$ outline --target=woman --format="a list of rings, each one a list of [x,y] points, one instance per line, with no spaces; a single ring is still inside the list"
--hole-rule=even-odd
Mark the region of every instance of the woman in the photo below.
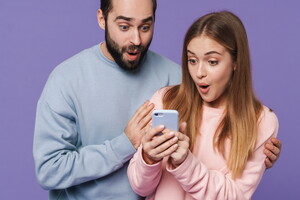
[[[206,15],[194,22],[187,32],[185,37],[182,57],[183,73],[182,84],[162,89],[155,93],[151,100],[155,105],[157,109],[173,109],[179,111],[180,131],[166,130],[162,125],[149,130],[142,139],[142,145],[129,163],[128,174],[132,187],[137,193],[150,199],[170,199],[174,200],[193,199],[250,199],[259,183],[265,168],[265,156],[263,152],[265,142],[277,135],[278,127],[278,121],[275,114],[265,106],[255,97],[252,86],[249,50],[245,28],[239,18],[230,12],[225,11]],[[159,132],[163,132],[164,136],[154,136]]]

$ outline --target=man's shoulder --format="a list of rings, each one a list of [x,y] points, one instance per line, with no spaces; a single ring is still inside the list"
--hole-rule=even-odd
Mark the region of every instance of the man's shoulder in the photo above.
[[[87,67],[100,60],[99,59],[99,58],[95,49],[96,49],[96,45],[93,46],[88,48],[87,48],[81,51],[67,59],[62,62],[55,67],[52,73],[53,74],[59,73],[60,74],[68,73],[69,74],[73,72],[80,71],[82,67]]]
[[[73,79],[78,76],[79,77],[81,73],[83,68],[87,68],[93,65],[90,63],[96,62],[96,60],[100,58],[98,58],[96,53],[95,52],[96,45],[89,48],[83,50],[69,58],[57,65],[53,70],[50,75],[48,79],[57,80],[55,81],[61,80],[61,81],[65,79],[70,80],[68,79]]]
[[[147,59],[148,60],[152,63],[154,64],[158,64],[162,67],[168,67],[172,68],[174,67],[178,68],[179,66],[178,64],[168,58],[157,53],[151,50],[148,50]]]
[[[87,48],[83,50],[69,58],[64,61],[57,66],[58,67],[62,67],[60,68],[66,67],[72,65],[72,66],[76,65],[80,65],[85,62],[89,62],[97,57],[96,50],[95,52],[96,45],[93,46],[88,48]]]
[[[167,77],[167,84],[163,86],[172,85],[176,85],[180,83],[181,77],[181,69],[180,65],[179,65],[173,61],[159,54],[149,50],[148,53],[147,58],[147,62],[149,67],[145,67],[152,70],[150,71],[155,72],[152,74],[154,74],[162,80],[166,80]]]

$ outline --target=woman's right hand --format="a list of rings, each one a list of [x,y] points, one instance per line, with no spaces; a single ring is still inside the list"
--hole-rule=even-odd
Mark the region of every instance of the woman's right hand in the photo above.
[[[144,161],[148,164],[154,164],[162,160],[164,157],[169,155],[176,151],[178,147],[177,143],[178,139],[175,135],[175,132],[167,129],[165,129],[163,125],[158,126],[153,128],[149,128],[145,135],[143,136],[142,141],[143,149],[142,153]],[[161,135],[157,135],[157,134],[162,132],[163,134]]]
[[[189,148],[190,139],[189,138],[186,134],[186,126],[187,126],[186,122],[184,122],[180,125],[179,132],[176,133],[177,139],[178,137],[178,143],[177,141],[178,146],[177,150],[173,153],[170,156],[168,161],[173,169],[179,166],[185,160],[187,156],[189,151],[190,151]]]

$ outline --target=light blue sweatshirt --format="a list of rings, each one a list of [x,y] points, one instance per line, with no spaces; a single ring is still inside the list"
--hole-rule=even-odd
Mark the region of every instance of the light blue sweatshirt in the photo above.
[[[181,78],[180,67],[173,62],[149,50],[143,61],[141,69],[137,72],[127,72],[121,69],[115,62],[111,61],[104,56],[98,44],[79,53],[61,64],[52,72],[38,101],[35,128],[33,150],[37,178],[42,187],[49,190],[49,199],[83,199],[95,200],[100,199],[107,200],[111,199],[130,200],[139,199],[130,186],[127,176],[128,161],[136,151],[123,131],[136,110],[160,88],[165,86],[178,84]]]

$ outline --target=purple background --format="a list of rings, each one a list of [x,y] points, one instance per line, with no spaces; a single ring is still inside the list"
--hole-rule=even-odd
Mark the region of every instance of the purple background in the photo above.
[[[27,1],[0,1],[0,8],[0,119],[0,129],[1,133],[0,148],[0,199],[47,199],[47,192],[40,188],[35,178],[32,151],[32,145],[36,104],[42,89],[49,74],[57,64],[83,49],[89,47],[102,41],[104,32],[97,26],[96,13],[100,0],[91,0],[87,1],[79,0],[55,0],[49,1],[29,0]],[[300,184],[299,129],[299,108],[298,103],[300,98],[299,85],[300,87],[299,46],[300,27],[299,0],[250,0],[246,1],[232,0],[192,0],[184,1],[158,0],[158,7],[155,34],[151,48],[175,61],[180,63],[183,36],[190,24],[198,17],[208,12],[226,9],[235,12],[242,20],[247,30],[250,44],[252,60],[254,85],[258,97],[262,100],[264,104],[272,108],[278,116],[280,123],[279,137],[283,143],[283,147],[280,159],[272,169],[267,170],[259,187],[254,195],[253,199],[300,199]]]

